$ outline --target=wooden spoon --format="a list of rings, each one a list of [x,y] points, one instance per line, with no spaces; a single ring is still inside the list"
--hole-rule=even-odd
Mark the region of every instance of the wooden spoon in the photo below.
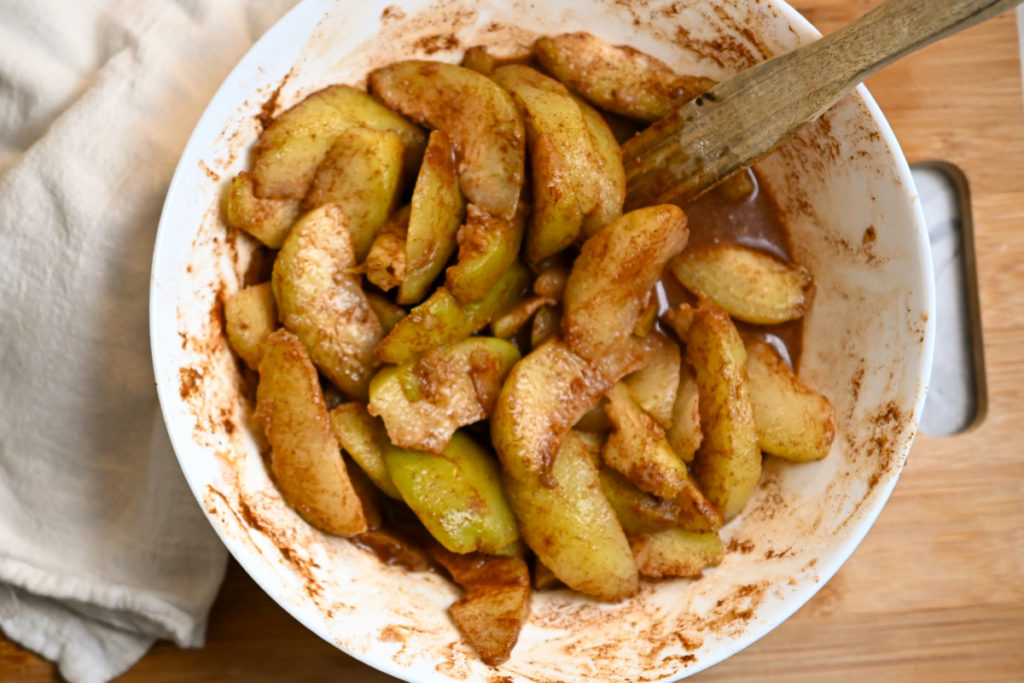
[[[723,82],[627,141],[622,147],[627,181],[626,210],[655,203],[685,204],[727,176],[767,155],[772,149],[822,113],[876,70],[926,45],[981,22],[1017,5],[1023,0],[889,0],[851,24],[811,44],[756,65]]]

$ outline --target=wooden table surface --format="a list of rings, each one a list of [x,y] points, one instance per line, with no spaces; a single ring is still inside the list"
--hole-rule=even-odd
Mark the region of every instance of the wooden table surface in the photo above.
[[[990,406],[985,421],[971,433],[942,439],[919,438],[889,504],[855,554],[828,584],[786,623],[744,651],[693,679],[701,681],[1024,681],[1024,116],[1018,38],[1013,12],[930,47],[878,73],[867,84],[889,120],[910,161],[948,160],[965,170],[972,193]],[[207,647],[189,652],[161,642],[119,682],[188,681],[334,680],[367,683],[394,680],[353,660],[309,632],[274,604],[233,561],[210,618]],[[0,681],[30,682],[60,680],[53,667],[0,636]],[[826,34],[878,4],[878,0],[797,0],[793,4]]]

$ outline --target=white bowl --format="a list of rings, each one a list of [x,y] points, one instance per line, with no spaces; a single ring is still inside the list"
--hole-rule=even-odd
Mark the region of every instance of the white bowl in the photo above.
[[[220,300],[238,287],[252,251],[247,241],[228,234],[219,219],[218,200],[225,181],[247,164],[246,151],[259,132],[258,117],[266,102],[277,112],[331,81],[362,85],[368,69],[403,57],[425,57],[455,61],[469,44],[527,45],[536,34],[583,30],[654,53],[681,71],[719,77],[817,38],[816,30],[783,2],[736,0],[625,3],[603,0],[550,3],[448,0],[406,2],[305,0],[278,23],[237,66],[211,102],[188,143],[167,196],[154,255],[151,297],[151,333],[157,384],[168,430],[191,489],[235,558],[270,595],[302,623],[349,654],[389,674],[412,681],[669,681],[713,665],[767,633],[807,601],[844,562],[875,520],[896,482],[915,433],[929,374],[934,326],[932,281],[925,228],[909,169],[885,120],[863,87],[759,165],[789,222],[797,260],[810,268],[817,281],[817,297],[806,323],[801,375],[834,402],[841,426],[830,456],[819,463],[791,466],[768,458],[762,483],[744,513],[721,532],[731,552],[701,579],[646,583],[638,596],[620,604],[601,604],[566,591],[538,593],[512,658],[495,670],[483,665],[459,636],[445,612],[459,592],[439,575],[391,568],[363,549],[311,529],[286,506],[269,480],[249,423],[239,371],[223,337]]]

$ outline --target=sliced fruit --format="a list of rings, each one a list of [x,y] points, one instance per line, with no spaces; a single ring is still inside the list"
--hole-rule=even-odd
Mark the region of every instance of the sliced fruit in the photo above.
[[[384,460],[384,454],[388,441],[386,432],[382,422],[368,413],[366,405],[360,402],[349,402],[341,404],[330,410],[329,415],[332,431],[339,442],[343,450],[348,453],[379,489],[392,498],[401,499],[401,496],[391,479]]]
[[[461,189],[469,201],[490,214],[511,220],[517,212],[524,178],[525,154],[525,135],[522,121],[509,94],[486,76],[467,68],[434,61],[409,60],[395,63],[372,71],[369,77],[371,89],[389,106],[414,120],[444,132],[454,147]]]
[[[687,466],[672,450],[661,427],[635,403],[626,388],[620,383],[611,388],[607,395],[609,400],[605,408],[613,427],[601,452],[602,459],[608,466],[622,474],[640,489],[657,497],[676,502],[688,528],[704,531],[718,529],[723,522],[721,514],[706,497],[689,473]]]
[[[666,433],[669,442],[676,454],[687,463],[692,462],[695,453],[702,443],[703,437],[700,419],[699,392],[693,369],[686,363],[682,363],[680,368],[679,383],[672,410],[672,422]]]
[[[584,117],[584,120],[591,135],[598,160],[597,170],[594,176],[598,199],[595,208],[584,216],[581,233],[581,237],[585,240],[590,238],[606,225],[622,215],[626,189],[626,181],[621,148],[613,132],[601,114],[578,96],[574,98]]]
[[[459,186],[452,149],[445,133],[436,130],[431,132],[412,196],[405,246],[406,272],[397,296],[397,303],[406,305],[420,302],[441,272],[456,246],[456,235],[465,215],[465,205]]]
[[[400,136],[391,131],[354,127],[341,133],[318,167],[303,203],[304,208],[310,210],[328,202],[337,205],[345,214],[357,263],[363,262],[377,233],[395,209],[402,180],[404,146]]]
[[[382,418],[392,442],[404,448],[440,453],[458,428],[488,418],[493,408],[501,385],[512,366],[520,357],[518,350],[507,341],[489,337],[472,337],[451,345],[428,351],[411,363],[383,368],[375,375],[370,385],[369,413]]]
[[[293,227],[275,260],[272,284],[281,322],[298,336],[306,346],[315,365],[340,389],[353,398],[365,398],[374,368],[374,348],[384,336],[384,329],[364,294],[358,277],[351,272],[355,259],[344,213],[335,205],[327,204],[304,215]]]
[[[673,409],[679,385],[680,368],[682,363],[682,353],[676,341],[658,332],[651,332],[658,342],[658,349],[645,367],[625,377],[622,382],[638,405],[655,419],[661,427],[668,429],[673,423]]]
[[[725,548],[718,534],[714,532],[694,532],[681,529],[668,529],[630,537],[630,543],[640,575],[651,578],[678,577],[700,577],[706,567],[718,566],[724,556]]]
[[[588,446],[573,432],[568,432],[552,464],[549,481],[543,483],[536,478],[520,480],[505,473],[504,482],[508,497],[518,519],[523,538],[540,560],[566,585],[585,594],[604,600],[615,601],[632,595],[638,590],[638,578],[635,563],[625,535],[610,505],[602,493],[597,470],[588,453]]]
[[[391,445],[385,449],[385,461],[392,480],[405,501],[435,539],[451,552],[464,553],[479,551],[493,554],[504,549],[519,537],[518,526],[501,487],[499,467],[492,454],[461,432],[457,432],[440,454],[408,450]]]
[[[460,302],[467,303],[480,300],[490,291],[501,276],[518,258],[523,237],[524,225],[522,220],[518,219],[512,221],[488,215],[471,204],[468,209],[466,222],[458,229],[457,238],[459,249],[457,262],[446,270],[446,284],[448,289]]]
[[[310,524],[329,533],[351,537],[368,529],[362,503],[349,478],[339,445],[330,429],[326,407],[316,371],[303,344],[289,330],[279,329],[268,338],[260,369],[256,413],[272,450],[270,468],[277,485],[286,501]]]
[[[748,384],[760,448],[764,452],[798,462],[819,460],[827,456],[836,433],[836,417],[834,408],[829,400],[803,383],[770,345],[760,340],[750,340],[746,344]]]
[[[707,91],[715,85],[714,80],[692,76],[680,76],[659,59],[629,46],[614,46],[589,33],[578,32],[538,38],[534,46],[535,54],[545,69],[597,107],[625,116],[653,122],[668,115],[684,103]]]
[[[378,233],[371,246],[364,264],[367,280],[385,292],[399,286],[405,278],[406,270],[406,244],[409,216],[409,206],[401,209],[388,220]]]
[[[679,506],[673,501],[662,499],[645,492],[640,489],[621,474],[610,468],[602,465],[599,474],[603,493],[615,511],[620,523],[627,534],[632,535],[671,528],[679,525]]]
[[[299,198],[287,199],[265,199],[255,196],[253,175],[243,171],[233,178],[226,189],[223,201],[223,211],[225,223],[228,227],[245,231],[272,249],[279,249],[289,230],[301,213],[301,202]]]
[[[682,252],[670,261],[669,268],[682,285],[694,293],[703,293],[736,319],[755,324],[777,324],[802,317],[810,304],[813,288],[813,281],[808,271],[802,267],[784,262],[766,253],[733,243],[720,243]]]
[[[276,116],[273,121],[260,135],[253,149],[253,172],[256,196],[266,198],[289,198],[300,199],[305,196],[319,165],[342,132],[355,126],[394,132],[401,137],[404,147],[404,168],[418,168],[426,141],[423,131],[363,91],[344,85],[332,85],[310,95],[296,105]]]
[[[686,359],[694,371],[699,394],[699,408],[703,440],[693,462],[694,473],[702,490],[728,521],[741,511],[760,480],[762,460],[750,396],[746,371],[747,356],[742,339],[728,314],[706,297],[701,297],[697,309],[688,309],[682,306],[667,313],[665,319],[686,343]]]
[[[479,301],[463,304],[453,297],[445,287],[440,287],[420,305],[411,310],[407,316],[400,320],[376,348],[376,357],[382,362],[398,364],[412,361],[423,352],[458,341],[483,328],[497,315],[515,304],[525,293],[529,284],[529,272],[518,260],[505,272],[487,295]]]
[[[552,339],[532,351],[514,366],[502,387],[491,420],[492,441],[506,471],[515,479],[545,478],[566,434],[615,382],[617,378],[647,362],[648,350],[637,347],[615,359],[616,367],[603,367],[589,363],[574,353],[560,340]]]
[[[685,214],[677,206],[659,205],[632,211],[613,221],[584,244],[568,278],[564,299],[563,332],[567,343],[574,352],[589,360],[599,359],[629,336],[641,314],[647,307],[654,284],[660,277],[665,263],[685,246],[688,236]]]
[[[278,326],[276,307],[270,281],[242,289],[227,298],[224,303],[225,332],[232,349],[254,370],[258,369],[267,339]]]
[[[580,108],[562,84],[524,65],[508,65],[496,69],[491,75],[492,79],[511,93],[522,115],[526,127],[528,148],[530,153],[533,196],[533,207],[526,235],[525,255],[528,263],[537,263],[571,245],[579,234],[584,215],[594,210],[598,204],[600,185],[595,181],[602,161],[598,155],[587,123]]]
[[[454,581],[464,589],[465,595],[449,607],[449,612],[456,626],[486,665],[495,666],[507,660],[528,616],[531,591],[528,566],[521,556],[499,557],[478,553],[462,555],[435,548],[432,552],[433,557],[448,570]]]

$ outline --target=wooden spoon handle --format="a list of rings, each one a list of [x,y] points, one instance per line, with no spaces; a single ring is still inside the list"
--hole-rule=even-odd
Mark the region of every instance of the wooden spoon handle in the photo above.
[[[856,21],[822,39],[748,69],[723,82],[623,144],[627,186],[626,210],[654,203],[685,203],[736,171],[757,161],[807,123],[812,121],[876,70],[926,45],[981,22],[1017,5],[1023,0],[889,0]]]

